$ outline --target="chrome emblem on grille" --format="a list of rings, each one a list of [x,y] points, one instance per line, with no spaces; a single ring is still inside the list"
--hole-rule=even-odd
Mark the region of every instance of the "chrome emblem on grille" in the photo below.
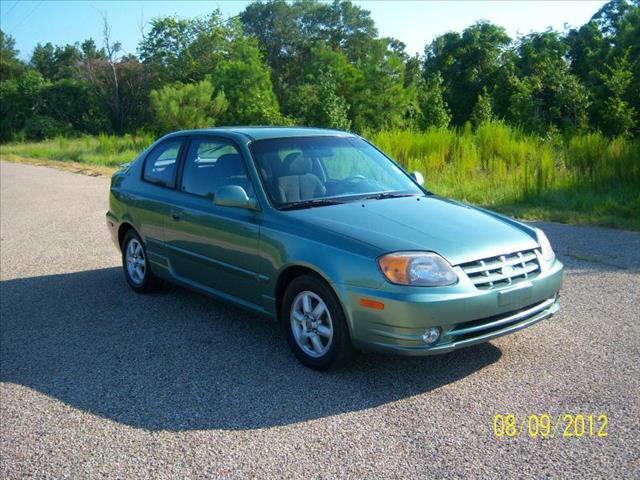
[[[514,272],[514,268],[511,266],[507,265],[507,266],[502,267],[501,272],[503,275],[507,276],[511,276]]]

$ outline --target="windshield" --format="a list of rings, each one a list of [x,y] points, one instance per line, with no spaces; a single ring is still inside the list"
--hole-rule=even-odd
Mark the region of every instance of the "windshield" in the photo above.
[[[391,161],[380,152],[359,137],[317,137],[282,138],[256,141],[250,147],[269,196],[277,208],[303,203],[313,206],[334,204],[340,201],[357,200],[371,196],[382,198],[397,195],[419,195],[423,193],[414,182]],[[335,202],[323,201],[313,201],[321,199],[331,199]]]

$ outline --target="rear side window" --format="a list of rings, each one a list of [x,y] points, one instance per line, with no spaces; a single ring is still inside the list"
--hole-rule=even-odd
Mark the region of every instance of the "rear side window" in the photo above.
[[[147,181],[163,186],[170,187],[174,187],[177,168],[177,162],[183,140],[178,140],[168,141],[156,147],[147,157],[145,161],[143,178]]]

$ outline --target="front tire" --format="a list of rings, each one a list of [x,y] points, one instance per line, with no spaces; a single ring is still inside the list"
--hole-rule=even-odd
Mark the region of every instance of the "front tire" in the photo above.
[[[345,316],[337,297],[331,288],[323,281],[312,275],[303,275],[293,280],[286,290],[282,303],[281,320],[286,332],[288,342],[294,354],[299,361],[306,366],[318,370],[330,370],[339,368],[348,363],[352,356],[352,348]]]
[[[153,274],[149,265],[146,249],[140,237],[131,229],[125,236],[122,243],[122,258],[124,274],[128,284],[136,293],[149,293],[158,290],[162,284],[161,280]]]

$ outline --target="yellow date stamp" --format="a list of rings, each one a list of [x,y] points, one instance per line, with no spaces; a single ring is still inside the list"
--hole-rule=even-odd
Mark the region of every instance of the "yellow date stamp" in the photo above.
[[[512,413],[494,414],[493,425],[494,435],[499,438],[503,437],[510,438],[525,436],[532,438],[551,438],[555,437],[572,438],[607,437],[608,419],[606,414],[587,414],[579,413],[575,414],[565,413],[557,415],[552,415],[548,413],[532,414],[524,416],[518,416]]]

